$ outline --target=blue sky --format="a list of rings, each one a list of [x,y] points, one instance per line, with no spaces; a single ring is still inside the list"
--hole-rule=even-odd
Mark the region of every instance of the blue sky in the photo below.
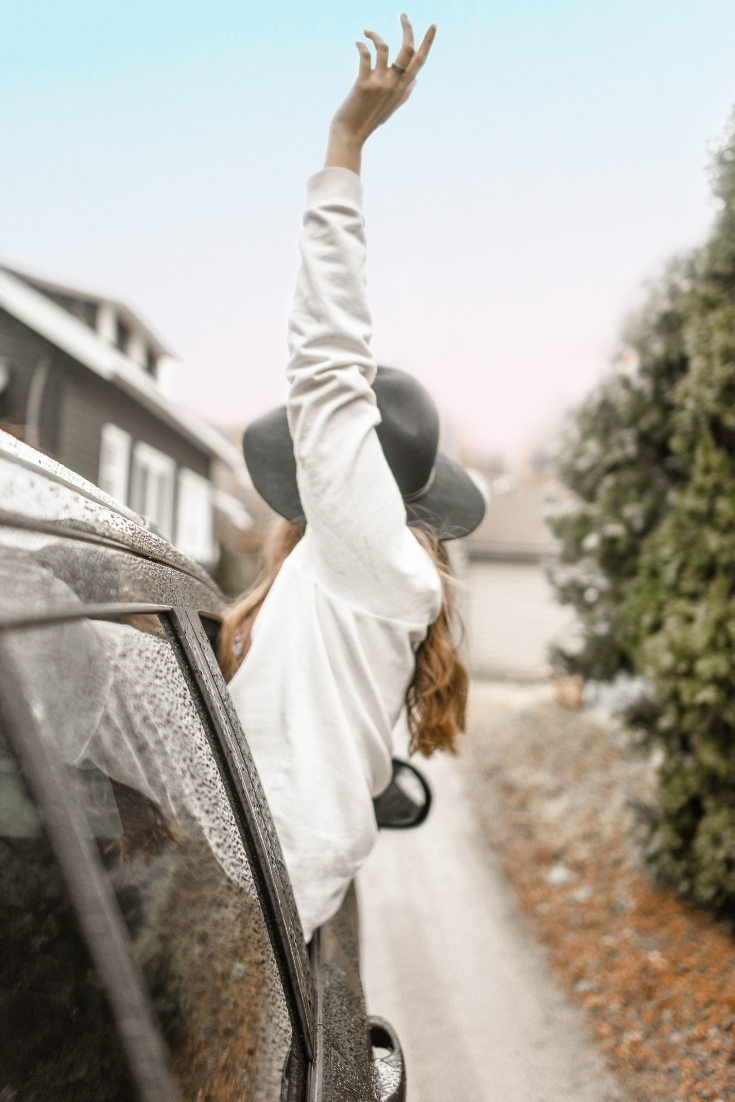
[[[434,19],[440,28],[433,53],[410,104],[370,141],[365,158],[371,296],[378,358],[414,371],[430,386],[449,419],[477,451],[513,453],[553,427],[561,411],[594,384],[615,351],[620,323],[667,257],[701,240],[713,215],[705,168],[735,104],[735,4],[730,0],[526,0],[477,3],[421,0],[408,11],[420,31]],[[357,56],[353,41],[369,26],[397,45],[399,9],[382,2],[260,3],[51,3],[4,4],[0,24],[0,255],[47,275],[122,298],[148,317],[184,360],[174,382],[179,399],[219,423],[241,423],[284,398],[285,321],[294,281],[304,180],[321,165],[329,118],[354,78]]]

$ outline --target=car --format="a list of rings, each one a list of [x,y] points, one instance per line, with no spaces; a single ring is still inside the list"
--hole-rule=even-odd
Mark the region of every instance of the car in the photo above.
[[[388,1021],[367,1015],[359,968],[357,904],[353,886],[337,914],[305,943],[279,841],[248,745],[214,654],[226,601],[203,569],[180,553],[141,518],[56,461],[0,431],[0,1098],[5,1102],[230,1102],[403,1102],[407,1078],[399,1040]],[[396,762],[391,790],[375,803],[379,825],[409,827],[426,815],[431,793],[409,765]]]

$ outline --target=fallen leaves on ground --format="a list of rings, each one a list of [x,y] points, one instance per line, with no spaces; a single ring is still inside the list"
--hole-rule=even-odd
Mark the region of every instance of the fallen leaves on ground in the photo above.
[[[470,793],[489,840],[499,854],[536,936],[548,947],[551,970],[588,1012],[607,1061],[636,1102],[714,1101],[735,1099],[735,940],[715,919],[654,885],[644,867],[641,853],[645,834],[638,810],[655,799],[655,776],[649,764],[627,749],[621,734],[584,714],[549,703],[514,709],[498,705],[477,686],[474,694],[465,763]]]

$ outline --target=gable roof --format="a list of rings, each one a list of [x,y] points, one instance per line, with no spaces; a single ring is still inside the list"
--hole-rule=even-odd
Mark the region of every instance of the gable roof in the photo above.
[[[48,296],[57,296],[91,304],[98,307],[104,304],[111,306],[124,324],[137,330],[158,356],[175,356],[174,352],[139,312],[133,310],[124,303],[111,297],[57,283],[43,278],[15,265],[0,262],[0,268]]]
[[[250,484],[242,454],[222,434],[195,415],[163,396],[152,378],[129,357],[105,340],[93,329],[59,305],[27,280],[0,266],[0,307],[99,376],[111,382],[127,393],[161,420],[212,457],[219,459],[245,484]],[[58,288],[62,292],[71,294],[68,288]]]
[[[559,546],[546,524],[544,518],[552,503],[570,494],[553,475],[538,475],[516,482],[504,478],[498,479],[492,484],[490,497],[483,522],[466,540],[470,559],[505,559],[535,561],[556,555]]]

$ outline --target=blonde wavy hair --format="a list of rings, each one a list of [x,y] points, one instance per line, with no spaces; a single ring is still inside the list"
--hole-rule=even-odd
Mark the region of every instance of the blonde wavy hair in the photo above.
[[[443,601],[440,614],[429,627],[426,637],[417,651],[415,671],[406,696],[407,715],[412,749],[428,757],[436,750],[457,753],[459,735],[464,732],[469,675],[459,653],[453,629],[456,614],[454,596],[455,583],[447,554],[442,545],[421,529],[411,526],[416,538],[432,557],[442,582]],[[263,567],[255,583],[224,619],[217,658],[227,681],[234,675],[247,653],[252,625],[283,563],[304,534],[302,528],[280,518],[268,530],[263,549]]]

